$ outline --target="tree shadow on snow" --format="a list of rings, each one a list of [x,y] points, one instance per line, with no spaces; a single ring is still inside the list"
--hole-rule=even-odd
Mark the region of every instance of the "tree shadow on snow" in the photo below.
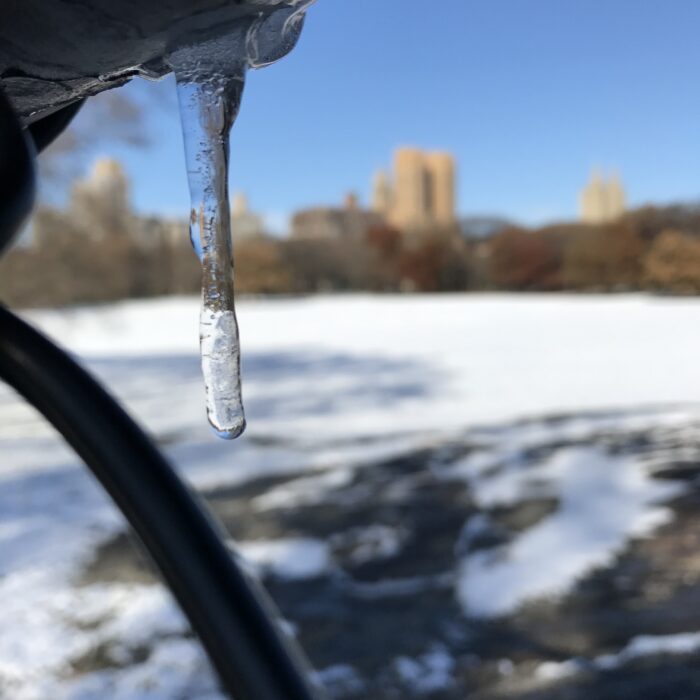
[[[242,364],[244,399],[249,420],[261,419],[287,415],[302,416],[321,415],[348,408],[355,410],[374,407],[390,409],[403,401],[425,399],[440,392],[445,380],[445,374],[435,367],[414,360],[318,351],[250,352],[244,354]],[[192,355],[152,355],[89,359],[89,365],[110,387],[117,387],[126,398],[147,398],[166,395],[175,390],[189,389],[201,391],[202,381],[199,357]]]

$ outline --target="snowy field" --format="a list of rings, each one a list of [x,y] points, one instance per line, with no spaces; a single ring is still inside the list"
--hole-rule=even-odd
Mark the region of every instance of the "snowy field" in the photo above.
[[[524,676],[537,689],[592,673],[608,673],[653,654],[685,655],[700,650],[700,628],[638,627],[598,645],[535,655],[486,649],[477,632],[528,613],[546,600],[564,600],[594,572],[617,566],[634,542],[652,539],[679,520],[675,506],[694,491],[686,472],[700,455],[699,301],[628,296],[360,296],[244,301],[239,304],[248,431],[234,444],[215,439],[207,427],[197,353],[198,300],[181,298],[29,313],[25,316],[83,359],[149,430],[183,474],[208,495],[242,553],[266,580],[333,697],[412,697],[459,698],[467,686],[482,688]],[[66,699],[213,700],[220,696],[198,648],[166,593],[143,574],[125,575],[126,564],[102,565],[105,548],[126,528],[118,514],[47,425],[6,389],[0,391],[0,586],[4,617],[0,638],[0,696],[3,700]],[[385,664],[358,660],[347,640],[326,656],[314,653],[321,624],[295,616],[291,591],[313,590],[342,590],[350,608],[408,599],[404,621],[419,601],[434,601],[452,631],[419,629],[412,645],[384,643]],[[322,622],[337,637],[368,632],[332,626],[332,617]]]

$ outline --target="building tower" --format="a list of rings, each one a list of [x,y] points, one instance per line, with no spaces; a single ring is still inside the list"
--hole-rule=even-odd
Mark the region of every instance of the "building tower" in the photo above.
[[[244,215],[248,213],[248,203],[247,198],[245,194],[241,192],[236,192],[233,197],[231,209],[231,214],[235,217],[239,217]]]
[[[455,162],[451,154],[444,152],[425,152],[415,148],[404,147],[396,150],[394,156],[394,181],[392,186],[385,173],[380,171],[375,176],[373,183],[373,210],[381,215],[393,225],[403,231],[417,232],[452,227],[456,221],[455,206]]]
[[[599,171],[594,171],[589,183],[582,191],[580,197],[580,204],[581,220],[585,223],[596,225],[607,223],[616,220],[625,213],[625,192],[619,177],[615,172],[610,179],[606,180]]]
[[[411,148],[399,148],[394,154],[394,175],[395,181],[393,205],[391,211],[390,219],[393,224],[402,229],[415,228],[423,228],[429,221],[428,211],[431,206],[430,198],[431,190],[428,175],[424,167],[424,160],[423,155],[419,150]]]
[[[585,223],[596,224],[604,223],[606,217],[605,192],[605,185],[602,175],[599,170],[594,170],[589,183],[582,191],[580,197],[580,204],[581,218]]]
[[[608,183],[608,213],[612,220],[619,218],[624,214],[626,207],[626,198],[624,189],[618,172],[614,171]]]
[[[129,209],[128,194],[128,180],[120,162],[110,158],[101,158],[96,160],[89,176],[77,182],[73,189],[72,196],[73,204],[80,207],[84,200],[99,200],[103,205],[115,212],[123,212]],[[86,205],[90,202],[86,201]]]
[[[91,236],[98,238],[119,233],[128,232],[132,214],[129,201],[129,186],[128,179],[120,162],[110,158],[99,158],[94,164],[89,176],[75,183],[71,192],[70,211],[75,220],[80,222]]]
[[[429,175],[431,194],[429,200],[431,207],[427,213],[433,222],[440,227],[449,227],[455,223],[455,166],[453,157],[449,153],[441,152],[434,152],[425,154],[425,164]]]

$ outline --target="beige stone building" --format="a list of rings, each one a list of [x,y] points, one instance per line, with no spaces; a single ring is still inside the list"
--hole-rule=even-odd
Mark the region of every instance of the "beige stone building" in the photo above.
[[[351,193],[347,195],[343,207],[314,207],[296,212],[292,218],[292,237],[296,239],[319,240],[337,240],[363,237],[368,230],[383,223],[383,218],[378,213],[361,208],[355,195]]]
[[[94,163],[88,175],[75,183],[71,191],[69,207],[66,212],[56,212],[56,216],[70,218],[72,228],[95,240],[105,240],[116,237],[130,240],[133,245],[145,251],[184,246],[189,246],[188,223],[186,219],[136,214],[132,208],[129,195],[129,180],[120,162],[111,158],[99,158]],[[42,241],[50,235],[50,231],[41,230]]]
[[[594,171],[589,182],[580,194],[580,213],[582,222],[590,224],[602,224],[614,221],[621,217],[625,212],[626,200],[624,189],[619,177],[615,172],[606,180],[599,171]]]
[[[456,168],[453,156],[446,152],[428,152],[413,148],[404,147],[396,150],[394,156],[393,182],[385,172],[381,171],[376,174],[373,183],[372,203],[374,211],[381,215],[391,224],[404,231],[423,230],[433,228],[449,228],[456,223],[455,200],[455,190]]]
[[[128,179],[120,162],[110,158],[101,158],[96,160],[89,175],[83,179],[76,182],[71,192],[70,213],[82,227],[94,237],[100,238],[129,228],[133,220],[129,198],[129,186]]]

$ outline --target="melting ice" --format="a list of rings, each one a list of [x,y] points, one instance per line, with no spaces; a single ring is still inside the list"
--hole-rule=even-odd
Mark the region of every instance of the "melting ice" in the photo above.
[[[313,0],[291,0],[285,3],[272,3],[274,8],[241,21],[228,35],[176,51],[168,58],[176,77],[191,200],[190,233],[192,244],[202,264],[202,306],[200,316],[200,350],[209,422],[220,437],[232,439],[242,434],[246,424],[241,391],[239,333],[234,304],[233,257],[228,193],[229,133],[240,107],[247,67],[258,68],[274,62],[290,51],[296,43],[303,24],[304,12]]]

